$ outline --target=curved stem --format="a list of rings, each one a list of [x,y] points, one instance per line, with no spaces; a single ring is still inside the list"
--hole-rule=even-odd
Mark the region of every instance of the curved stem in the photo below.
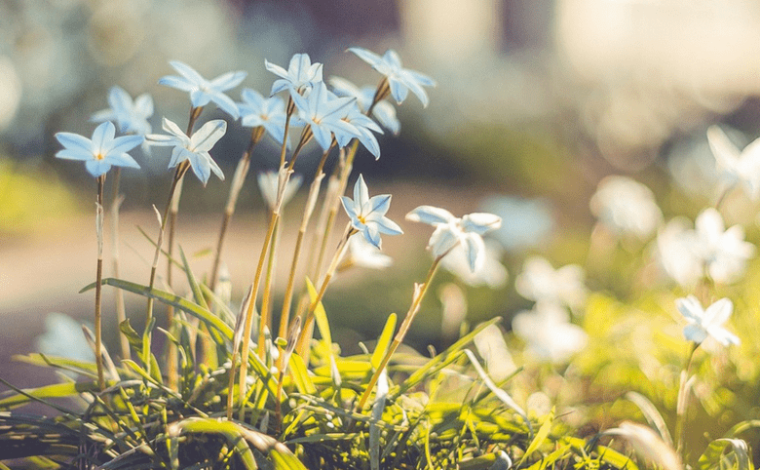
[[[95,297],[95,309],[94,313],[95,319],[95,351],[98,381],[99,390],[105,389],[105,385],[102,354],[102,322],[101,307],[102,285],[103,245],[103,194],[106,175],[104,174],[97,178],[96,217],[97,247],[96,284]]]
[[[324,152],[316,170],[310,189],[299,230],[293,255],[290,272],[286,288],[281,315],[285,320],[280,320],[287,323],[289,318],[295,284],[295,280],[304,239],[313,210],[317,200],[322,179],[324,178],[323,170],[325,163],[332,147]]]
[[[690,351],[685,369],[681,373],[677,403],[676,430],[677,446],[676,450],[681,457],[683,462],[686,462],[686,426],[690,385],[690,379],[695,353],[700,344],[693,342]]]
[[[357,232],[349,222],[329,267],[323,279],[316,298],[310,303],[303,322],[303,327],[296,348],[297,352],[304,360],[308,364],[307,348],[308,342],[311,338],[312,329],[312,325],[314,318],[314,312],[317,306],[322,300],[332,277],[334,274],[338,264],[347,250],[349,238]]]
[[[412,303],[391,345],[384,356],[380,364],[373,374],[356,408],[357,411],[361,412],[366,404],[369,397],[377,382],[381,373],[385,368],[389,362],[392,356],[403,341],[415,317],[418,312],[422,301],[426,294],[441,261],[447,252],[438,257],[434,260],[423,284],[415,286],[415,291]]]

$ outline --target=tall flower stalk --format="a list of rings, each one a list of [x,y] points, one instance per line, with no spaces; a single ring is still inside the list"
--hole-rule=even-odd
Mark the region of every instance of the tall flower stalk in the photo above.
[[[98,385],[101,390],[105,388],[102,354],[102,336],[101,332],[102,316],[101,312],[103,249],[103,196],[106,172],[113,166],[126,166],[134,168],[140,167],[131,156],[126,153],[143,142],[145,138],[136,135],[115,137],[115,127],[109,120],[98,126],[94,131],[91,139],[76,134],[65,132],[56,133],[57,140],[65,147],[56,153],[57,158],[85,161],[86,170],[97,179],[96,214],[97,254],[94,319],[95,327],[95,352],[98,380]]]

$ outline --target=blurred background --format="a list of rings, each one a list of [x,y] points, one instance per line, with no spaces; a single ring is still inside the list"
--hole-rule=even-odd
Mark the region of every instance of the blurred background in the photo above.
[[[35,351],[48,312],[60,312],[86,322],[92,315],[92,293],[76,293],[94,279],[96,249],[93,210],[95,183],[80,164],[55,160],[58,130],[92,135],[91,114],[106,107],[109,87],[119,84],[133,96],[151,93],[157,109],[150,123],[158,130],[163,115],[183,126],[189,107],[186,94],[156,84],[159,77],[174,73],[167,61],[182,60],[210,79],[232,69],[249,72],[243,85],[267,94],[275,77],[264,69],[264,60],[285,66],[294,53],[305,52],[324,65],[325,77],[339,75],[361,85],[376,85],[380,76],[346,49],[358,45],[382,54],[388,47],[399,51],[405,66],[437,79],[427,110],[412,96],[398,108],[402,133],[380,136],[382,156],[378,162],[362,149],[355,170],[364,174],[372,194],[393,193],[390,217],[400,223],[408,235],[385,239],[384,248],[396,263],[385,271],[366,271],[340,279],[324,301],[337,331],[334,336],[346,351],[358,351],[355,343],[376,337],[390,311],[406,312],[411,296],[411,282],[422,281],[431,261],[424,248],[431,229],[403,221],[404,214],[421,203],[444,207],[457,215],[483,209],[503,216],[503,228],[493,236],[510,277],[496,288],[467,286],[442,272],[437,296],[429,297],[408,341],[423,351],[429,343],[440,349],[456,336],[462,317],[473,323],[499,315],[508,318],[531,303],[516,294],[512,284],[527,254],[540,253],[558,266],[570,263],[586,264],[594,219],[587,204],[602,177],[625,173],[652,188],[666,216],[679,212],[692,216],[716,198],[713,161],[704,132],[709,125],[721,122],[740,148],[760,133],[760,3],[735,0],[700,2],[633,0],[307,0],[293,1],[5,0],[0,7],[0,376],[25,387],[51,380],[9,360],[11,355]],[[168,156],[159,149],[150,157],[133,152],[145,171],[122,172],[121,252],[124,278],[147,284],[152,248],[135,227],[156,233],[151,203],[162,208],[169,188]],[[237,302],[252,278],[264,223],[263,207],[253,173],[276,167],[277,151],[270,143],[257,148],[225,251]],[[212,179],[204,190],[196,181],[186,181],[177,236],[198,273],[207,271],[228,189],[228,183]],[[228,177],[245,147],[248,133],[232,122],[227,135],[212,153]],[[613,277],[587,266],[589,286],[625,296],[632,289],[625,269]],[[457,309],[439,299],[451,294],[444,286],[457,284],[468,303],[447,322],[442,313]],[[129,315],[139,325],[145,302],[127,296]],[[106,342],[116,345],[115,317],[105,322]],[[226,117],[212,106],[203,114],[203,120]],[[104,311],[113,313],[113,294],[107,291]],[[296,171],[311,174],[307,157]],[[293,202],[291,227],[301,215]],[[239,88],[228,93],[239,102]],[[281,264],[290,263],[286,247]]]

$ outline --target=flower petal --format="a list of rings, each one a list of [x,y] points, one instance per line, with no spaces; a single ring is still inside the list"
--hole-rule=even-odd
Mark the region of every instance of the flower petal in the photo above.
[[[170,61],[169,64],[189,82],[198,85],[203,84],[207,82],[197,71],[188,65],[182,62],[178,61]]]
[[[93,146],[91,140],[78,134],[67,132],[57,132],[55,137],[66,149],[79,152],[86,154],[91,158],[93,155]]]
[[[416,208],[406,215],[406,220],[434,225],[445,224],[457,219],[452,214],[444,209],[425,205]]]
[[[218,119],[207,122],[198,130],[193,134],[190,140],[191,142],[192,150],[199,152],[208,151],[215,145],[217,141],[225,135],[227,128],[227,123],[223,120]]]
[[[247,72],[241,71],[235,71],[233,72],[228,72],[224,74],[217,77],[210,81],[210,85],[215,89],[222,92],[233,88],[239,85],[247,76]]]
[[[482,235],[492,230],[498,229],[501,225],[502,219],[498,216],[488,213],[473,213],[462,217],[462,226],[464,231],[467,232],[477,233],[478,235]]]

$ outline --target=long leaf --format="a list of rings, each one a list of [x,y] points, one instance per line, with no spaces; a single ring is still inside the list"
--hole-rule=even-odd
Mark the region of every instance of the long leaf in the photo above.
[[[397,320],[397,316],[395,313],[391,313],[388,318],[381,334],[377,342],[377,344],[370,360],[373,370],[376,370],[379,366],[388,349],[395,331]]]
[[[25,405],[31,401],[35,400],[40,401],[51,398],[62,398],[76,396],[84,392],[90,392],[98,390],[97,384],[93,382],[81,382],[77,383],[69,383],[49,385],[37,388],[18,390],[24,394],[14,395],[0,400],[0,409],[10,409]]]
[[[749,447],[745,441],[740,439],[731,439],[723,438],[712,441],[699,459],[697,467],[698,470],[708,470],[725,467],[721,462],[732,454],[735,458],[737,470],[749,470],[754,469],[749,451]],[[730,446],[732,447],[732,453],[724,455],[725,449]]]
[[[544,421],[533,439],[526,450],[523,456],[519,461],[518,466],[521,466],[527,459],[531,455],[540,448],[540,447],[546,440],[551,430],[554,419],[554,408],[550,413],[544,417]]]
[[[209,327],[217,330],[227,341],[232,342],[233,336],[233,329],[220,318],[209,311],[194,303],[179,296],[155,288],[150,289],[146,286],[114,278],[107,278],[102,281],[103,285],[108,285],[128,291],[146,297],[151,297],[165,304],[178,308],[206,323]],[[249,363],[252,368],[265,382],[271,394],[276,394],[276,382],[270,372],[253,351],[249,356]],[[85,287],[81,292],[94,288],[94,283]]]

